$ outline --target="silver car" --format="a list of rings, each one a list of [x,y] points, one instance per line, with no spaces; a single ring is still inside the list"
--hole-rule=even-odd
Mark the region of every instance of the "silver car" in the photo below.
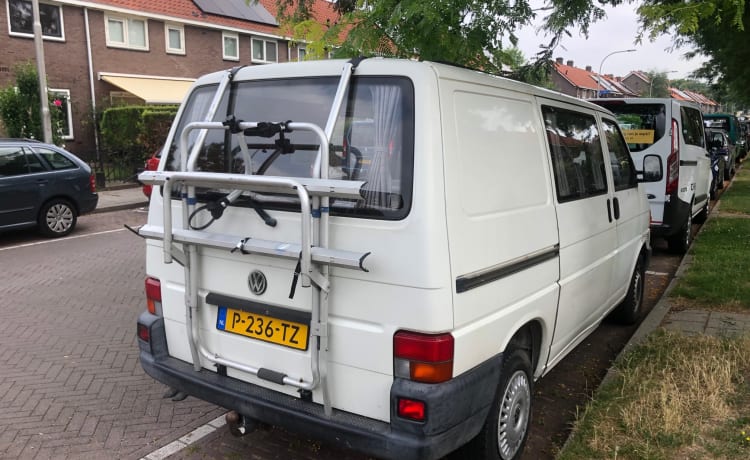
[[[76,156],[57,146],[26,139],[0,139],[0,231],[36,227],[46,236],[59,237],[69,234],[75,227],[78,216],[93,211],[98,203],[98,197],[95,186],[95,178],[90,167]]]

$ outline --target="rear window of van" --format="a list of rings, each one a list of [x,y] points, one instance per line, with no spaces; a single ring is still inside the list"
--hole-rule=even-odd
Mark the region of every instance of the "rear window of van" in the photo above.
[[[668,131],[668,126],[666,118],[666,108],[664,104],[634,104],[618,102],[610,102],[597,100],[596,103],[608,109],[614,113],[631,152],[638,152],[646,149],[661,139]]]
[[[414,146],[414,91],[411,81],[402,77],[354,77],[338,118],[329,145],[328,171],[330,179],[365,181],[364,200],[331,199],[331,214],[396,220],[407,216],[411,204]],[[305,78],[239,81],[233,91],[226,92],[213,121],[224,121],[232,115],[238,120],[250,122],[312,122],[324,130],[338,85],[338,78],[311,77]],[[249,149],[251,174],[307,178],[312,177],[320,140],[309,131],[294,131],[284,134],[283,141],[278,134],[269,138],[251,135],[244,135]],[[236,136],[221,130],[209,130],[200,152],[197,170],[210,172],[249,173]],[[184,126],[191,122],[203,120],[216,90],[216,85],[196,88],[187,101],[169,150],[167,169],[177,171],[180,167],[179,137]],[[266,194],[254,194],[247,206],[253,206],[253,200],[270,209],[297,209],[295,197]],[[228,191],[203,189],[198,191],[199,200],[215,200]],[[191,133],[187,152],[191,151],[198,135],[197,129]],[[240,199],[234,204],[242,205],[244,200]]]

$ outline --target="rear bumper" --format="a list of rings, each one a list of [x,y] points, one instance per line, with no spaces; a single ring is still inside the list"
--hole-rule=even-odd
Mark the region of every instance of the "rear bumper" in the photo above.
[[[81,215],[89,213],[95,210],[98,203],[99,194],[93,193],[78,198],[79,215]]]
[[[661,224],[652,224],[650,229],[653,236],[658,237],[668,237],[676,234],[681,231],[691,211],[690,203],[685,202],[681,200],[675,195],[672,200],[664,204],[664,209],[663,220]]]
[[[395,378],[390,392],[391,424],[335,409],[330,417],[326,416],[321,405],[206,370],[194,371],[191,364],[168,356],[163,319],[145,312],[139,318],[138,323],[149,328],[151,340],[149,344],[139,339],[141,364],[148,375],[169,386],[195,397],[237,412],[247,417],[302,433],[328,443],[355,450],[381,458],[416,459],[432,459],[442,457],[469,441],[478,433],[485,421],[497,387],[503,356],[498,355],[450,381],[439,384],[423,384]],[[421,423],[402,419],[395,415],[398,396],[426,402],[427,421]]]

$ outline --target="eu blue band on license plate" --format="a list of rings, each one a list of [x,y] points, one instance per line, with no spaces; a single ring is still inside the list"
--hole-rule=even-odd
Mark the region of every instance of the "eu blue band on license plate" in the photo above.
[[[267,342],[301,350],[306,350],[308,345],[309,329],[308,324],[285,320],[274,317],[231,308],[224,306],[218,306],[216,328],[220,330]]]

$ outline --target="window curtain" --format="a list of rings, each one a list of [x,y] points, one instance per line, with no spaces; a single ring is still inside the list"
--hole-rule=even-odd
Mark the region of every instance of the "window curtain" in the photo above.
[[[374,150],[366,179],[367,183],[364,187],[364,204],[373,206],[386,207],[390,206],[388,198],[393,191],[391,164],[391,155],[395,155],[400,159],[400,153],[393,150],[400,148],[400,139],[397,139],[401,123],[401,89],[397,86],[376,85],[370,88],[372,98],[374,126]]]

